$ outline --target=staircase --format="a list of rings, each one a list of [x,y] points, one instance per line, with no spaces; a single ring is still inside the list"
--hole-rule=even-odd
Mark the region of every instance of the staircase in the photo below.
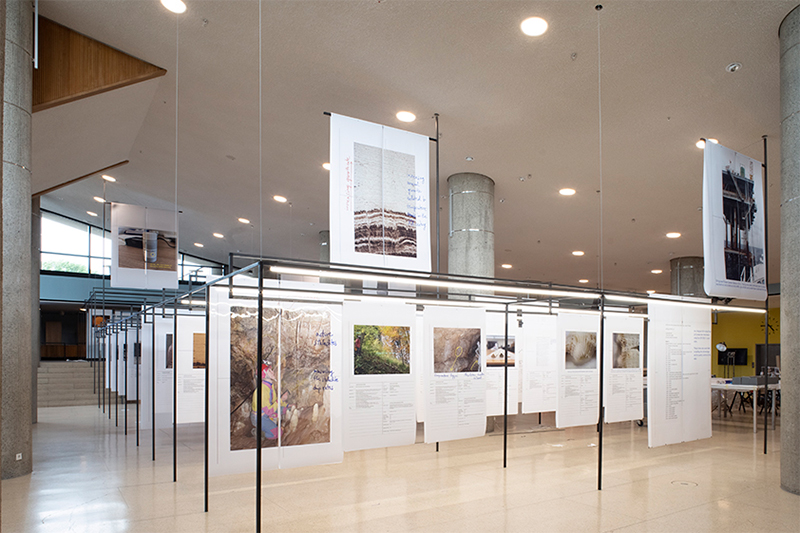
[[[95,369],[86,361],[41,361],[38,371],[37,385],[38,408],[85,405],[97,405],[97,395],[92,391],[95,378]]]

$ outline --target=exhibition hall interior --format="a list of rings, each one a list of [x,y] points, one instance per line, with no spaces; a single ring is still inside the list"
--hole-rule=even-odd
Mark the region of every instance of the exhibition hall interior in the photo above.
[[[391,531],[654,531],[797,532],[800,521],[800,191],[800,7],[797,0],[545,0],[1,0],[0,27],[3,33],[2,228],[0,532]]]

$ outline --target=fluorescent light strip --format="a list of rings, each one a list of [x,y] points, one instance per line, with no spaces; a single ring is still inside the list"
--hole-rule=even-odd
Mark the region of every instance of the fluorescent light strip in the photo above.
[[[477,284],[465,282],[440,281],[425,279],[409,279],[390,276],[358,273],[349,273],[334,271],[325,271],[277,266],[270,266],[270,272],[281,274],[321,277],[366,281],[406,283],[425,286],[444,288],[464,289],[480,291],[491,291],[517,294],[534,295],[588,299],[600,298],[599,294],[591,293],[563,291],[517,287],[512,287],[497,285]]]
[[[700,303],[680,301],[670,300],[655,298],[644,298],[627,296],[613,295],[606,295],[607,300],[635,303],[646,305],[652,303],[661,303],[663,304],[712,310],[717,311],[750,312],[751,313],[764,314],[766,310],[757,308],[747,307],[726,306]]]

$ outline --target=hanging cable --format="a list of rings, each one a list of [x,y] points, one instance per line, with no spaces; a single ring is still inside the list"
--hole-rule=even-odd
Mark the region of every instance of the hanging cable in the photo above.
[[[599,289],[604,289],[604,268],[603,261],[604,257],[603,236],[603,156],[602,117],[602,77],[601,54],[601,27],[600,16],[603,6],[599,4],[595,6],[597,14],[597,56],[598,88],[598,123],[599,171],[599,179],[600,183],[598,192],[599,194],[599,244],[598,269]]]

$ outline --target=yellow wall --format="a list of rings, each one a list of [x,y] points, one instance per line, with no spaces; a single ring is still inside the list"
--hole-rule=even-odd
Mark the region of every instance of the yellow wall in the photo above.
[[[748,348],[748,366],[735,366],[735,376],[751,376],[756,374],[755,363],[755,350],[756,344],[764,344],[765,340],[764,331],[764,316],[759,314],[743,313],[717,313],[717,324],[712,324],[712,373],[718,377],[724,377],[725,367],[717,364],[717,355],[716,344],[724,341],[729,348]],[[780,344],[780,308],[769,309],[769,324],[771,328],[769,338],[770,344]]]

